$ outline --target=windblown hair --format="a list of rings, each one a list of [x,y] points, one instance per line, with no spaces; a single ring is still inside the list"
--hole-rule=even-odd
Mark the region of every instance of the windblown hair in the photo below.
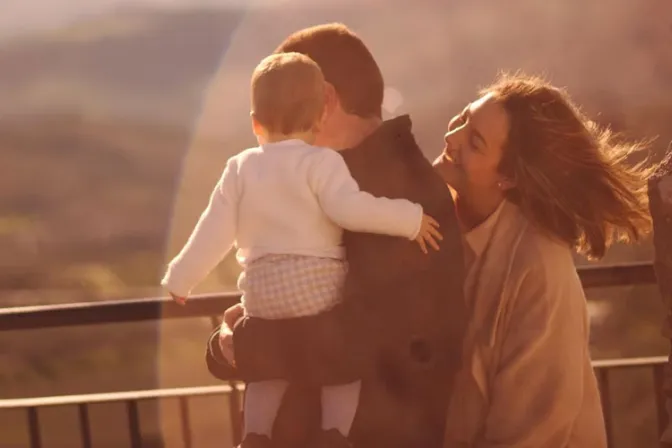
[[[634,242],[649,232],[652,225],[648,207],[647,182],[656,167],[648,167],[646,161],[637,164],[629,163],[629,155],[647,148],[646,142],[626,142],[619,139],[607,128],[601,127],[584,116],[565,91],[554,87],[542,79],[519,74],[504,74],[482,92],[491,94],[503,105],[509,116],[509,132],[499,169],[502,174],[513,181],[514,187],[507,192],[507,199],[518,205],[526,216],[539,228],[562,240],[590,259],[601,259],[613,241]]]

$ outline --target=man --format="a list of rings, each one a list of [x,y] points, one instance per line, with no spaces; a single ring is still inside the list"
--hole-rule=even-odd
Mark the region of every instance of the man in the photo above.
[[[227,311],[220,335],[220,346],[209,354],[231,356],[231,327],[236,320],[236,366],[245,379],[287,378],[294,384],[285,395],[285,403],[276,420],[273,437],[275,446],[312,447],[344,446],[343,442],[312,438],[319,429],[319,403],[311,386],[362,379],[360,402],[351,435],[351,443],[356,447],[441,447],[446,411],[454,378],[461,365],[463,339],[469,315],[463,299],[463,259],[460,233],[449,191],[418,148],[411,131],[410,118],[405,116],[382,122],[382,108],[384,85],[380,70],[373,57],[360,38],[342,24],[325,24],[292,33],[275,52],[299,52],[312,58],[322,69],[326,83],[326,119],[315,144],[339,150],[361,189],[377,196],[401,197],[421,203],[426,212],[438,220],[443,238],[440,250],[425,255],[409,242],[384,236],[346,232],[344,240],[349,268],[344,287],[344,303],[321,315],[278,321],[263,321],[251,318],[240,319],[242,311],[237,305]],[[224,377],[228,368],[216,364],[211,356],[208,364],[215,376]]]

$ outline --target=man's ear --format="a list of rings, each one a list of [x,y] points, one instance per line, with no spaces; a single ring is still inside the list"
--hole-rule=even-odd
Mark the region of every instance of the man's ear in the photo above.
[[[332,114],[336,108],[340,106],[340,101],[338,97],[337,93],[334,87],[331,83],[325,82],[325,110],[324,112],[327,116]]]

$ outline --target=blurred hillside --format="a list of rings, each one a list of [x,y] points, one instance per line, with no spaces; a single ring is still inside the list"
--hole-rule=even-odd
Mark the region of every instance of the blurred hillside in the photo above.
[[[248,77],[255,63],[294,29],[328,20],[344,20],[365,38],[382,66],[390,91],[400,99],[400,106],[387,114],[412,113],[417,137],[429,158],[437,155],[446,121],[501,69],[521,69],[544,73],[571,92],[592,117],[634,137],[660,136],[653,149],[658,152],[672,136],[669,120],[672,109],[671,3],[660,0],[637,4],[624,0],[613,1],[608,15],[597,2],[538,2],[518,0],[505,8],[480,0],[463,7],[434,1],[416,2],[413,8],[393,7],[381,9],[376,1],[367,7],[377,20],[369,20],[351,7],[299,10],[300,1],[288,2],[284,9],[199,9],[165,10],[127,7],[62,29],[31,34],[0,42],[0,145],[5,175],[0,182],[0,233],[7,255],[0,258],[3,304],[135,295],[155,292],[162,264],[183,243],[202,208],[226,158],[253,143],[247,116]],[[607,261],[638,256],[629,248],[613,250]],[[217,281],[210,288],[222,288]]]
[[[188,126],[199,106],[201,92],[215,69],[243,12],[223,10],[169,11],[140,9],[119,12],[78,23],[63,29],[19,37],[0,44],[0,94],[3,98],[0,115],[31,115],[36,113],[56,113],[71,110],[88,115],[111,115],[131,120],[169,123],[175,125]]]
[[[193,226],[227,158],[253,143],[248,116],[248,78],[255,64],[293,30],[324,21],[344,21],[363,36],[381,65],[391,94],[400,99],[400,106],[388,102],[387,116],[410,112],[418,140],[429,158],[438,154],[446,122],[502,69],[546,73],[556,84],[565,86],[592,117],[634,138],[659,136],[651,149],[655,160],[672,137],[672,3],[665,0],[600,2],[572,0],[453,3],[435,0],[371,2],[357,6],[331,1],[322,8],[308,7],[300,0],[291,0],[274,9],[186,8],[173,10],[128,7],[57,29],[0,40],[0,247],[0,307],[160,295],[157,285],[165,262],[179,249]],[[199,384],[211,381],[202,369],[202,344],[209,323],[202,321],[127,325],[33,333],[0,333],[0,398]],[[662,309],[656,288],[626,288],[589,291],[593,311],[593,352],[596,358],[663,354],[667,345],[658,335]],[[618,382],[617,405],[628,412],[618,415],[623,447],[652,446],[644,435],[654,422],[647,374]],[[237,268],[229,259],[201,286],[200,291],[233,289]],[[650,244],[612,249],[604,263],[652,259]]]

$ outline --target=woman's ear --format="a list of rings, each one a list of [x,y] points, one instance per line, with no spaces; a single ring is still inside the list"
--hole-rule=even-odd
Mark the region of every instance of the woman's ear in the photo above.
[[[515,187],[517,183],[513,180],[508,178],[502,177],[497,183],[497,188],[504,192],[509,190]]]

